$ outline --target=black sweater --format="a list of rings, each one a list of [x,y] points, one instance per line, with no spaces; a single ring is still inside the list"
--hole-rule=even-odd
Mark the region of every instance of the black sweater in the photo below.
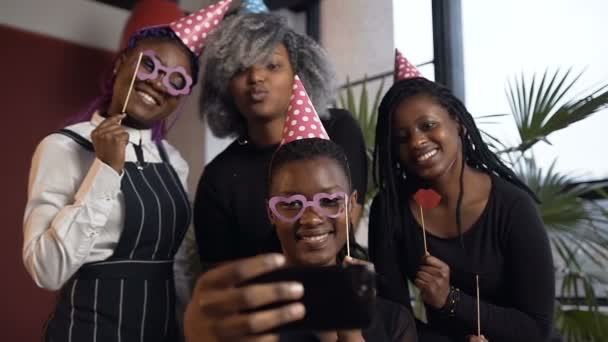
[[[463,341],[466,335],[476,333],[476,299],[475,274],[479,274],[481,306],[481,331],[492,342],[511,341],[545,341],[550,333],[553,321],[555,285],[553,263],[548,237],[534,202],[525,192],[504,180],[493,176],[491,193],[487,205],[477,222],[462,235],[464,248],[459,238],[443,239],[427,233],[429,253],[450,265],[450,283],[461,290],[460,300],[456,307],[455,317],[446,317],[426,305],[430,328],[456,341]],[[400,205],[404,223],[389,236],[382,201],[379,195],[374,200],[370,213],[369,234],[370,255],[379,275],[379,295],[409,305],[410,299],[406,279],[414,280],[424,252],[421,229],[410,211],[405,197]]]
[[[281,252],[279,241],[267,215],[266,203],[269,184],[268,171],[271,158],[278,146],[260,148],[251,143],[243,143],[239,139],[230,145],[211,162],[207,165],[199,182],[194,205],[194,226],[202,264],[227,261],[269,252]],[[330,109],[331,117],[327,120],[321,120],[330,138],[337,144],[343,148],[347,156],[353,184],[359,195],[358,202],[363,204],[367,185],[367,163],[363,136],[357,122],[346,110]]]

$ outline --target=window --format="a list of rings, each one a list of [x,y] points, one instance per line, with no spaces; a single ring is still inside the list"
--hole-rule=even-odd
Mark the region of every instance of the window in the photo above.
[[[604,14],[608,12],[608,2],[600,0],[587,1],[584,6],[574,1],[560,1],[544,0],[532,1],[520,0],[502,1],[462,0],[463,28],[464,73],[467,107],[475,116],[510,112],[504,90],[508,80],[517,74],[531,75],[535,72],[541,74],[545,69],[566,68],[573,67],[574,73],[587,69],[574,93],[608,82],[608,46],[604,43],[608,25]],[[608,165],[603,148],[607,143],[608,109],[549,137],[553,146],[540,142],[533,150],[540,167],[546,168],[556,159],[557,170],[574,176],[581,180],[608,179]],[[519,141],[517,132],[511,117],[507,117],[501,125],[479,125],[485,130],[504,141],[515,144]]]
[[[427,78],[431,80],[435,79],[434,70],[433,31],[432,8],[432,0],[393,0],[394,42],[395,40],[395,47],[399,49],[410,62],[417,66],[420,72]]]

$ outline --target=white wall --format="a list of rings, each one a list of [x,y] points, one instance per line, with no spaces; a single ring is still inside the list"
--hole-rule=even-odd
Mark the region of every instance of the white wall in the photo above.
[[[2,0],[0,4],[0,24],[61,39],[86,46],[113,51],[118,47],[121,33],[129,14],[128,11],[93,1],[73,0],[54,0],[50,1],[30,0]]]
[[[393,7],[392,0],[323,0],[321,4],[321,43],[326,48],[331,59],[335,64],[339,83],[345,83],[347,75],[352,80],[362,78],[365,73],[371,75],[392,69],[394,44],[393,39],[393,19],[392,15]]]
[[[538,0],[534,1],[520,0],[500,1],[462,0],[465,76],[467,105],[470,111],[477,115],[501,113],[508,113],[509,109],[504,91],[507,79],[522,72],[530,76],[533,72],[541,73],[547,68],[572,67],[578,72],[588,68],[575,93],[608,80],[608,46],[605,42],[608,25],[606,18],[608,11],[608,2],[604,0]],[[553,159],[559,157],[556,165],[558,170],[574,174],[584,179],[608,178],[608,162],[603,151],[606,144],[606,130],[608,126],[608,111],[604,111],[588,119],[550,137],[553,147],[540,142],[534,152],[542,167],[548,167]],[[517,142],[517,133],[512,119],[507,118],[501,126],[481,126],[506,141]]]

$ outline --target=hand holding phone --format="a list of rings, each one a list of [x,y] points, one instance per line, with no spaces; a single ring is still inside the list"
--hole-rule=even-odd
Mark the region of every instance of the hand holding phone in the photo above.
[[[302,304],[295,302],[302,297],[303,291],[302,285],[296,282],[288,281],[280,281],[269,284],[255,284],[237,287],[237,285],[268,272],[276,270],[284,265],[285,261],[283,255],[269,254],[223,264],[203,274],[198,280],[193,293],[193,297],[186,310],[184,326],[186,342],[253,341],[260,341],[277,340],[276,336],[262,333],[273,328],[304,317],[305,310]],[[271,309],[254,311],[245,314],[242,312],[269,305],[274,305]]]
[[[375,275],[368,267],[361,265],[354,265],[346,267],[339,266],[319,267],[296,267],[284,268],[259,276],[244,283],[244,285],[273,283],[278,282],[294,282],[301,283],[304,287],[304,295],[300,301],[306,309],[306,314],[303,319],[278,326],[270,331],[320,331],[361,329],[366,328],[371,322],[375,300]],[[255,310],[265,310],[274,308],[280,304],[275,303]],[[248,314],[252,311],[244,311]]]

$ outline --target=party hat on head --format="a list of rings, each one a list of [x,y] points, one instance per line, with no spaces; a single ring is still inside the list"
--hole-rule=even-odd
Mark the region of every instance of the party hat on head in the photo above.
[[[269,11],[268,7],[265,4],[263,0],[243,0],[242,2],[241,9],[241,13],[268,13]]]
[[[423,77],[422,75],[413,64],[408,61],[398,49],[395,49],[395,63],[394,80],[397,81],[406,79],[419,77]]]
[[[299,77],[296,75],[294,79],[292,94],[286,117],[281,145],[297,140],[309,138],[320,138],[330,140],[309,97]]]
[[[232,0],[222,0],[215,4],[207,7],[171,23],[170,27],[187,47],[196,55],[200,55],[204,44],[211,33],[216,29],[226,13]]]

